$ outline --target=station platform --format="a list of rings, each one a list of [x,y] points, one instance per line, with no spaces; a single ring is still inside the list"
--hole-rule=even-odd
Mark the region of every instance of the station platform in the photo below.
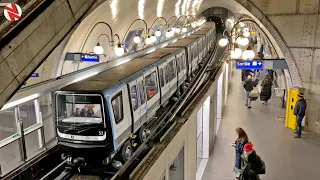
[[[241,72],[235,69],[230,84],[229,93],[222,119],[216,139],[213,151],[209,158],[201,180],[227,180],[235,179],[235,175],[233,172],[235,154],[234,149],[229,144],[235,141],[236,137],[235,129],[240,126],[246,131],[250,139],[254,143],[254,148],[262,158],[266,164],[266,174],[259,177],[263,180],[299,180],[303,179],[314,180],[319,179],[320,175],[319,166],[320,158],[319,154],[320,150],[320,138],[319,134],[304,132],[301,139],[294,139],[294,133],[292,129],[289,129],[284,126],[284,121],[277,121],[276,117],[280,116],[285,117],[285,109],[281,107],[281,100],[273,95],[267,105],[262,105],[260,99],[252,102],[252,109],[248,109],[245,105],[245,99],[242,85],[240,79]]]

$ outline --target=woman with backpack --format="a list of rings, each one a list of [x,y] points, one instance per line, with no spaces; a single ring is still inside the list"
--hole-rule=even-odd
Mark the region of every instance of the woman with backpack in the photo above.
[[[234,172],[236,173],[237,179],[240,179],[242,164],[243,166],[243,161],[241,157],[243,153],[243,149],[245,144],[249,143],[249,141],[248,137],[246,133],[243,129],[239,127],[235,130],[237,135],[237,138],[235,142],[230,144],[234,147],[235,147],[236,156],[235,157],[235,161]]]
[[[261,87],[260,100],[264,102],[261,104],[267,104],[268,100],[271,98],[272,92],[272,86],[273,84],[271,80],[269,75],[267,75],[263,81],[262,80]]]
[[[265,174],[265,164],[259,155],[258,156],[256,152],[253,148],[253,145],[248,143],[244,145],[244,153],[242,156],[243,161],[244,163],[241,170],[242,171],[241,173],[240,180],[260,180],[259,174]]]

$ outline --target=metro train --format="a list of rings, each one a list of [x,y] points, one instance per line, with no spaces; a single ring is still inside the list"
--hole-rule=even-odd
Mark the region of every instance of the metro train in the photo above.
[[[146,128],[159,108],[166,105],[171,100],[178,97],[183,92],[197,70],[203,64],[202,60],[212,46],[216,41],[215,23],[208,23],[199,30],[187,35],[183,38],[160,49],[158,49],[142,57],[127,62],[78,82],[74,83],[62,88],[55,93],[55,104],[56,126],[58,138],[58,145],[65,155],[64,158],[68,157],[68,164],[70,165],[101,162],[108,165],[115,156],[123,163],[130,158],[136,145],[146,139],[151,130]]]

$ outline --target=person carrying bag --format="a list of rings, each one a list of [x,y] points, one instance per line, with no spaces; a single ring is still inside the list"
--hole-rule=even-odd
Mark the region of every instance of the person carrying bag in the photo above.
[[[254,82],[252,79],[252,76],[250,75],[248,75],[247,79],[245,81],[243,86],[245,90],[245,96],[246,100],[245,105],[249,107],[247,108],[251,108],[251,100],[256,100],[258,98],[259,94],[255,87],[256,87],[259,81],[257,78]]]

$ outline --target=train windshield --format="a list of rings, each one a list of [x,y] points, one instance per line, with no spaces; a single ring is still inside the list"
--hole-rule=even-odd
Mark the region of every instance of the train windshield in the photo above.
[[[101,140],[105,139],[105,131],[103,117],[103,112],[102,108],[103,106],[102,101],[102,97],[99,95],[77,94],[58,94],[57,97],[56,109],[57,113],[57,128],[59,136],[67,138],[76,139],[82,140],[83,136],[85,136],[85,140]]]

